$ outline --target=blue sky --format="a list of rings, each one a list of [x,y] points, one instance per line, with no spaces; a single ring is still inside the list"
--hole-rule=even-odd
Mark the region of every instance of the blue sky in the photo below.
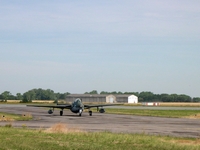
[[[129,0],[103,0],[99,1],[89,0],[76,1],[68,0],[59,0],[55,1],[47,0],[38,1],[14,0],[0,0],[0,84],[0,92],[9,91],[14,95],[18,92],[23,93],[31,89],[36,88],[51,89],[57,92],[83,93],[88,91],[97,90],[98,92],[105,91],[137,92],[150,91],[157,94],[168,93],[186,94],[192,97],[200,97],[200,36],[200,1],[196,0],[189,1],[187,0],[154,0],[150,1],[146,0],[137,1]]]

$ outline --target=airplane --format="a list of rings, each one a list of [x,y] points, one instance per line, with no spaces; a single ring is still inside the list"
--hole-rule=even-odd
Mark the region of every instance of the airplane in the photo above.
[[[60,104],[56,103],[58,104],[53,106],[45,105],[47,106],[43,105],[26,105],[29,107],[46,107],[51,108],[48,111],[49,114],[53,114],[54,110],[54,108],[58,108],[62,109],[60,111],[60,116],[64,115],[63,114],[63,110],[65,109],[69,109],[72,111],[70,112],[76,113],[80,114],[78,115],[81,116],[84,109],[88,109],[90,111],[88,111],[90,116],[92,116],[92,111],[89,109],[92,108],[96,107],[97,109],[97,111],[101,112],[99,113],[104,113],[105,111],[103,107],[105,106],[109,106],[118,105],[120,104],[110,104],[94,105],[85,105],[82,103],[82,99],[78,98],[76,99],[71,103],[73,104],[64,105],[66,104]],[[98,108],[101,107],[100,109]]]

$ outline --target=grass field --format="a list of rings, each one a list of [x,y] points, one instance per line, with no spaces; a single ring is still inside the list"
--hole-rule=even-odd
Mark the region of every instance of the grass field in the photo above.
[[[106,108],[106,113],[119,114],[135,115],[146,116],[150,116],[165,117],[182,118],[194,118],[199,119],[200,117],[200,111],[198,110],[155,110],[141,109],[143,110],[139,109],[122,109],[108,108],[107,110]]]
[[[119,150],[123,149],[126,150],[130,149],[143,150],[153,150],[157,149],[162,150],[196,150],[200,149],[200,139],[192,138],[181,138],[166,136],[159,136],[143,134],[128,134],[104,132],[96,132],[94,133],[82,131],[78,129],[68,129],[66,125],[62,124],[58,124],[48,129],[43,129],[35,130],[27,129],[25,125],[21,129],[12,128],[12,124],[0,127],[0,149],[46,149],[44,150],[53,149],[91,149],[115,149]],[[105,110],[108,113],[120,114],[139,115],[151,116],[172,117],[198,118],[200,118],[200,114],[198,110],[155,110],[123,109],[119,109],[109,108]],[[0,121],[6,121],[31,119],[33,115],[29,114],[16,115],[4,113],[0,113]],[[93,110],[96,111],[96,109]]]
[[[53,149],[65,150],[68,149],[87,149],[85,150],[93,149],[91,150],[100,149],[113,149],[118,150],[122,149],[127,150],[131,149],[142,150],[153,150],[157,149],[162,150],[195,150],[200,149],[200,140],[192,138],[180,138],[165,136],[158,136],[142,134],[126,134],[103,132],[94,132],[96,133],[85,132],[78,130],[68,130],[66,126],[61,124],[58,124],[53,127],[49,129],[32,130],[24,128],[18,129],[10,127],[0,127],[0,141],[1,149],[46,149],[44,150]]]

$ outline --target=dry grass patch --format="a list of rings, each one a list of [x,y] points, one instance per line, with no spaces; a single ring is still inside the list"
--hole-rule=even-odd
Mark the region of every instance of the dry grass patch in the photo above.
[[[67,127],[67,125],[62,123],[58,123],[52,126],[52,127],[45,130],[45,132],[50,133],[72,133],[77,132],[75,133],[84,132],[80,130],[75,128],[71,128]]]
[[[20,103],[21,100],[7,100],[8,103]]]
[[[31,120],[33,117],[31,113],[23,113],[20,117],[15,120],[24,121]]]
[[[55,101],[53,100],[32,100],[33,103],[53,103]]]
[[[200,145],[200,139],[191,140],[183,139],[178,140],[180,139],[176,140],[173,140],[170,142],[183,145],[194,145],[192,146],[196,145]]]
[[[24,121],[31,120],[33,118],[31,114],[29,113],[25,113],[21,115],[11,114],[5,113],[1,113],[0,111],[0,121]]]
[[[10,121],[14,121],[14,119],[9,116],[3,115],[2,115],[0,119],[0,121],[6,121],[6,122]]]
[[[28,118],[32,118],[32,114],[28,113],[24,113],[23,115],[22,113],[22,117]]]
[[[197,114],[193,115],[191,115],[183,118],[196,119],[200,119],[200,113]]]
[[[191,103],[177,102],[172,103],[174,102],[160,102],[160,106],[174,106],[178,107],[179,106],[192,107],[196,107],[200,106],[200,103]]]

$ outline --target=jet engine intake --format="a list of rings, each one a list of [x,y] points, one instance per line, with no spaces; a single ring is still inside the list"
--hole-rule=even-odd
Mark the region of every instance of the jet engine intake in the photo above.
[[[100,109],[99,110],[100,113],[104,113],[106,111],[102,108]]]
[[[51,109],[47,111],[49,112],[47,113],[52,114],[53,112],[53,110]]]

